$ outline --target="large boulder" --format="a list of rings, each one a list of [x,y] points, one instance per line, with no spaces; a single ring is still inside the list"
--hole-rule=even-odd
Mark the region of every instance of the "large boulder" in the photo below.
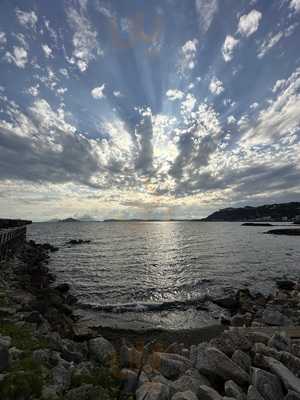
[[[246,337],[235,330],[230,330],[232,331],[227,331],[223,333],[218,337],[211,340],[209,346],[217,348],[227,355],[231,357],[234,351],[238,349],[244,351],[249,351],[251,348],[251,343]]]
[[[170,391],[169,387],[160,383],[156,382],[146,382],[137,390],[136,395],[136,400],[169,400],[170,395]]]
[[[144,383],[148,381],[148,379],[145,373],[143,372],[141,373],[139,377],[137,372],[127,369],[122,369],[120,373],[120,378],[123,392],[127,394],[133,393]]]
[[[210,347],[203,353],[200,359],[198,357],[197,367],[200,373],[202,373],[205,375],[213,376],[222,378],[224,381],[228,380],[232,380],[240,385],[244,385],[249,383],[249,374],[218,349]]]
[[[247,398],[247,400],[265,400],[258,391],[255,386],[251,385],[250,385],[248,389]]]
[[[204,376],[199,373],[198,371],[194,370],[188,370],[180,377],[175,381],[173,382],[172,386],[178,393],[179,391],[184,392],[190,390],[196,394],[197,395],[199,395],[199,390],[200,386],[204,385],[209,386],[210,384],[209,380]]]
[[[271,372],[278,376],[287,390],[291,390],[296,392],[300,395],[300,379],[295,376],[291,371],[280,362],[270,357],[265,357],[266,362]]]
[[[275,333],[270,339],[268,343],[268,346],[272,347],[279,351],[290,351],[291,346],[291,342],[288,336],[278,332],[279,333]]]
[[[292,391],[288,391],[287,396],[286,394],[285,400],[300,400],[300,395],[297,393]]]
[[[284,396],[282,386],[280,381],[277,376],[263,370],[257,368],[253,368],[252,373],[252,383],[260,394],[266,400],[283,400]]]
[[[93,339],[89,340],[89,352],[90,358],[99,363],[102,365],[108,365],[112,362],[114,358],[116,353],[114,347],[109,341],[102,337],[98,337]]]
[[[139,369],[141,365],[143,354],[139,351],[134,348],[136,347],[129,347],[125,344],[123,344],[120,349],[120,364],[121,368],[124,368]]]

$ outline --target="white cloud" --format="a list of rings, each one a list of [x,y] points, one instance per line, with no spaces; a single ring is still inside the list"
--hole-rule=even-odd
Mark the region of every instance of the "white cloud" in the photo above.
[[[236,118],[232,115],[230,115],[227,119],[227,123],[230,124],[234,124],[236,122]]]
[[[198,41],[197,39],[193,39],[188,41],[182,46],[180,54],[179,67],[179,71],[183,74],[187,71],[195,68],[196,56],[197,51]]]
[[[192,112],[195,106],[197,101],[195,97],[192,94],[188,93],[184,101],[182,101],[181,106],[181,111],[183,116],[187,116],[185,115],[188,114]]]
[[[17,8],[16,11],[16,15],[18,20],[20,24],[26,27],[35,28],[38,18],[35,12],[33,11],[28,11],[30,12],[23,11]]]
[[[0,32],[0,48],[4,47],[6,45],[7,41],[6,35],[5,32]]]
[[[177,89],[171,89],[166,92],[166,96],[170,99],[169,100],[173,101],[182,99],[184,97],[184,93],[181,91]]]
[[[27,93],[28,93],[34,97],[37,97],[39,94],[39,84],[35,85],[37,86],[32,86],[27,89]]]
[[[201,32],[206,33],[208,30],[218,9],[218,0],[195,0],[195,5],[199,21],[199,28]]]
[[[71,27],[74,31],[73,40],[72,40],[74,49],[72,58],[67,60],[72,64],[76,64],[81,72],[85,72],[87,69],[90,62],[100,55],[104,55],[99,45],[97,37],[97,32],[92,26],[88,18],[85,14],[85,9],[83,8],[77,11],[77,10],[73,8],[69,8],[67,11],[67,15],[69,23]]]
[[[221,81],[215,77],[213,77],[210,83],[209,88],[209,89],[212,94],[219,95],[224,91],[224,89],[222,81]]]
[[[94,87],[96,88],[92,89],[91,94],[94,99],[100,99],[105,98],[104,90],[105,88],[105,84],[102,85],[98,87]]]
[[[49,58],[52,56],[52,49],[46,44],[42,44],[42,49],[46,57]]]
[[[113,91],[113,95],[118,98],[123,97],[122,93],[119,91]]]
[[[26,65],[28,61],[28,54],[26,50],[24,48],[20,47],[14,47],[13,50],[13,54],[9,53],[11,52],[6,52],[5,57],[6,61],[10,63],[14,63],[17,67],[21,68],[25,68]]]
[[[282,89],[285,83],[285,80],[277,80],[272,90],[273,93],[275,93],[280,89]]]
[[[223,57],[226,62],[228,62],[232,60],[233,56],[234,49],[235,49],[239,42],[239,40],[235,39],[233,36],[229,35],[227,35],[223,45],[222,51]]]
[[[262,17],[262,13],[254,9],[249,14],[243,15],[240,18],[238,27],[238,31],[241,35],[245,37],[249,37],[250,36],[256,32],[259,26],[260,21]]]
[[[300,0],[291,0],[290,7],[291,8],[295,11],[298,12],[300,12]]]
[[[261,44],[258,50],[258,57],[261,58],[279,42],[284,35],[284,33],[282,32],[278,32],[278,33],[274,35],[270,34]]]
[[[258,108],[259,107],[259,103],[255,102],[250,105],[250,109],[254,110]]]
[[[58,88],[56,92],[57,92],[58,95],[64,95],[64,93],[65,93],[69,90],[66,88],[61,88],[63,87],[59,88]]]

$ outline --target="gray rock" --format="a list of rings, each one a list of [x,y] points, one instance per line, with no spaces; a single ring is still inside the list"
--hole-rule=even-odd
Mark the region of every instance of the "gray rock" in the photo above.
[[[41,400],[59,400],[59,396],[57,392],[57,387],[53,385],[49,385],[51,386],[44,386],[42,390]]]
[[[9,367],[9,352],[7,347],[5,346],[0,345],[0,372],[1,372]]]
[[[285,400],[300,400],[300,395],[297,393],[292,391],[288,391],[287,395],[285,396]]]
[[[278,332],[279,333],[275,333],[270,339],[267,346],[272,347],[279,351],[290,351],[291,346],[291,342],[288,336]]]
[[[217,348],[228,356],[232,356],[235,350],[240,349],[238,350],[246,351],[250,350],[252,346],[251,342],[244,336],[246,335],[241,334],[236,330],[231,330],[223,333],[219,336],[211,340],[209,344],[212,348],[213,347]]]
[[[250,385],[248,389],[247,398],[247,400],[264,400],[264,399],[257,390],[255,386],[251,385]]]
[[[226,382],[225,383],[225,393],[228,397],[232,397],[238,400],[246,400],[246,396],[242,389],[236,383],[231,380]]]
[[[263,322],[268,325],[273,326],[289,326],[293,325],[292,321],[287,317],[282,314],[281,312],[276,309],[272,307],[269,307],[264,310],[262,318]]]
[[[193,392],[189,390],[184,392],[179,392],[175,394],[172,398],[172,400],[198,400],[198,399],[194,392]]]
[[[197,366],[199,371],[205,375],[214,376],[219,377],[225,380],[232,380],[238,384],[243,385],[249,383],[249,374],[239,366],[232,361],[232,360],[219,350],[211,347],[206,350],[202,356],[202,360],[203,364],[201,364],[199,358]]]
[[[37,349],[39,350],[35,350],[32,354],[32,359],[36,362],[46,364],[51,364],[51,351],[48,349]]]
[[[169,387],[160,383],[156,382],[146,382],[137,390],[136,395],[136,400],[169,400],[170,395],[170,391]]]
[[[212,388],[204,385],[200,387],[199,394],[199,399],[204,400],[222,400],[222,396],[216,391]]]
[[[153,357],[155,366],[156,365],[156,369],[158,369],[162,375],[169,379],[177,379],[181,375],[188,369],[192,367],[190,360],[182,356],[177,354],[159,353],[154,353]]]
[[[17,347],[11,347],[9,350],[9,356],[10,364],[17,362],[23,358],[25,354],[25,352],[21,350],[16,348]]]
[[[181,387],[178,391],[178,389],[174,387],[174,382],[170,380],[169,380],[162,375],[160,374],[156,375],[150,380],[153,382],[161,383],[169,388],[169,397],[172,397],[176,392],[181,391],[182,391]]]
[[[59,364],[51,370],[52,380],[53,385],[57,386],[60,390],[65,390],[69,388],[70,387],[71,379],[71,375],[72,371],[71,368],[67,368],[60,364]]]
[[[280,361],[297,376],[300,377],[300,358],[295,356],[288,352],[281,352],[279,353],[280,357],[279,361]],[[277,360],[277,356],[272,358],[276,358]]]
[[[270,336],[262,332],[257,332],[258,331],[254,332],[248,332],[246,335],[246,336],[252,343],[253,344],[258,343],[262,343],[266,345],[268,344],[270,337]]]
[[[283,400],[284,397],[281,383],[278,377],[270,373],[263,370],[256,368],[252,368],[252,383],[260,394],[266,400]]]
[[[279,377],[286,389],[287,390],[291,390],[296,392],[300,394],[300,379],[295,376],[291,371],[280,362],[270,357],[265,357],[268,366],[272,373],[273,373]]]
[[[115,350],[113,346],[109,341],[102,337],[98,337],[93,339],[89,340],[89,352],[91,359],[95,360],[103,365],[108,365],[113,361],[115,354]]]
[[[196,366],[197,360],[197,353],[198,355],[197,347],[196,345],[192,345],[190,348],[190,353],[189,358],[194,368]]]
[[[67,393],[64,397],[65,400],[100,400],[98,399],[105,400],[109,400],[109,397],[104,395],[104,396],[99,397],[99,389],[90,384],[86,384],[76,388],[72,389],[69,391]]]
[[[240,350],[236,350],[233,355],[232,357],[232,361],[238,365],[244,370],[248,373],[250,372],[251,364],[251,360],[250,356],[246,353]]]
[[[175,381],[174,381],[172,386],[175,388],[176,392],[182,391],[183,392],[190,390],[194,392],[197,395],[199,395],[199,390],[200,386],[204,385],[209,386],[210,384],[209,380],[204,376],[199,373],[198,371],[194,370],[188,370],[179,378]]]

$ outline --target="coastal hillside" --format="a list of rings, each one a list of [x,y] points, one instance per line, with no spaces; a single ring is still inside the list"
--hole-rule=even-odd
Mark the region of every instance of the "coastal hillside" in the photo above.
[[[215,212],[203,220],[206,221],[300,221],[300,202],[291,202],[287,203],[264,205],[256,207],[247,206],[242,208],[226,208]]]

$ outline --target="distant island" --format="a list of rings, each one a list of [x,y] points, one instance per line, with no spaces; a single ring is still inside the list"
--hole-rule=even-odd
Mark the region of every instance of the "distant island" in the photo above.
[[[297,223],[300,222],[300,202],[291,202],[287,203],[264,205],[256,207],[247,206],[242,208],[228,208],[222,209],[213,213],[206,218],[203,219],[203,221],[212,221],[217,222],[217,221],[240,222],[293,222]]]

